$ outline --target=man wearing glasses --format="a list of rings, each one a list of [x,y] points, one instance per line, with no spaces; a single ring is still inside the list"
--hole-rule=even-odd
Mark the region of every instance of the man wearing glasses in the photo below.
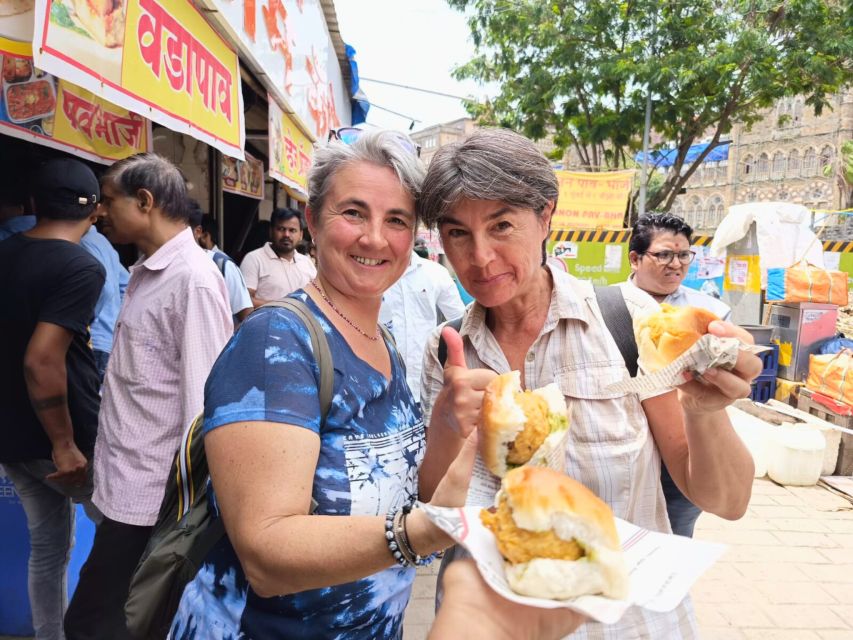
[[[668,214],[648,214],[639,218],[633,227],[629,248],[629,256],[632,272],[630,282],[650,295],[658,302],[679,306],[696,306],[704,308],[714,313],[723,320],[729,321],[732,309],[720,300],[702,292],[682,285],[695,254],[690,250],[692,229],[682,218]]]
[[[691,249],[692,228],[681,218],[671,214],[648,214],[639,218],[633,227],[629,248],[629,256],[632,272],[630,279],[622,285],[624,294],[626,288],[639,288],[660,303],[665,303],[675,306],[695,306],[704,308],[714,313],[723,320],[730,320],[731,309],[727,304],[709,295],[682,285],[695,254]],[[670,523],[674,534],[692,537],[696,521],[701,513],[700,509],[691,503],[678,489],[666,468],[662,465],[661,482],[666,501]],[[631,297],[626,295],[626,301]]]

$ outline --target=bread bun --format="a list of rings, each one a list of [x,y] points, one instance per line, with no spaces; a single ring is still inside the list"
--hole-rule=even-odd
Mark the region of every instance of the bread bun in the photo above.
[[[98,43],[109,48],[123,47],[126,15],[126,8],[127,0],[71,0],[71,4],[79,22],[93,38]]]
[[[504,477],[509,468],[535,460],[542,462],[551,448],[560,441],[568,424],[568,411],[562,391],[553,383],[531,392],[521,390],[519,371],[513,371],[494,378],[486,387],[481,411],[480,452],[486,467],[498,477]]]
[[[646,372],[654,372],[667,366],[691,347],[704,335],[708,333],[708,326],[712,321],[721,319],[713,313],[700,307],[674,306],[662,303],[659,311],[638,319],[635,325],[635,333],[640,363]]]
[[[484,524],[494,532],[499,549],[506,560],[506,575],[510,587],[519,594],[550,599],[566,599],[589,594],[601,594],[618,600],[628,596],[629,580],[612,512],[609,507],[586,487],[563,474],[549,468],[526,466],[508,471],[497,498],[498,508],[493,511],[484,510],[481,515]],[[506,518],[507,508],[511,515],[511,521]]]

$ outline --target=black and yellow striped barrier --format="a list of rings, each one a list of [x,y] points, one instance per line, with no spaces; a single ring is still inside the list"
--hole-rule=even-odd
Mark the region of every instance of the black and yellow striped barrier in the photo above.
[[[593,242],[616,243],[626,243],[630,240],[631,230],[626,230],[600,231],[601,230],[552,230],[550,234],[550,240],[554,242]],[[828,240],[823,242],[823,250],[828,252],[853,253],[853,241],[839,240]],[[693,237],[692,246],[707,246],[711,244],[713,237],[700,235]]]
[[[824,251],[830,252],[853,253],[853,242],[849,241],[824,241],[823,244]]]
[[[550,234],[550,240],[557,242],[562,242],[566,241],[575,242],[594,242],[617,243],[623,243],[628,241],[631,233],[630,230],[599,231],[593,230],[580,231],[570,230],[552,230]]]

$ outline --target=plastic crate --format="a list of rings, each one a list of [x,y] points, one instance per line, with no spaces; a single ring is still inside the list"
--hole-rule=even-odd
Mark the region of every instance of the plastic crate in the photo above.
[[[778,343],[759,345],[764,346],[771,347],[771,350],[760,353],[758,356],[762,361],[763,368],[760,376],[771,376],[776,377],[778,373],[779,348]]]
[[[763,375],[758,377],[753,381],[750,395],[750,399],[756,402],[762,403],[766,403],[769,399],[774,398],[776,389],[776,379],[775,375]]]

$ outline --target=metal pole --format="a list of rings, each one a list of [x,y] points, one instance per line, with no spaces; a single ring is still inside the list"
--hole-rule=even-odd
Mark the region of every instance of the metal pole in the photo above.
[[[641,175],[639,201],[638,216],[643,216],[646,211],[646,201],[647,195],[649,142],[650,130],[651,106],[651,88],[647,89],[647,96],[643,137],[643,155]]]

